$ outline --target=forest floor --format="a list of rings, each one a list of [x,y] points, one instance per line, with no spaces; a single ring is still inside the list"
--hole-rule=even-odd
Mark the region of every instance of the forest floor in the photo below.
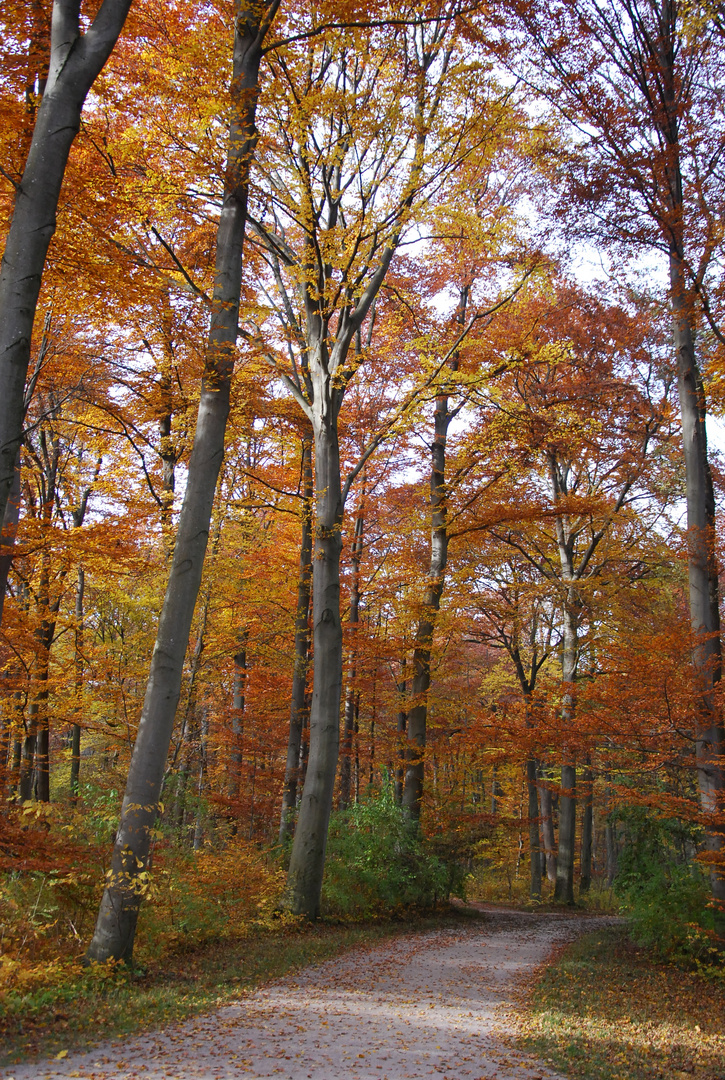
[[[104,1043],[82,1053],[62,1050],[51,1060],[7,1066],[0,1074],[6,1080],[75,1077],[98,1080],[224,1080],[275,1077],[279,1080],[330,1080],[343,1075],[363,1080],[401,1080],[434,1076],[460,1080],[555,1080],[560,1074],[515,1047],[522,1028],[522,992],[553,950],[587,930],[604,931],[618,921],[607,917],[583,918],[578,915],[518,912],[487,907],[475,918],[417,933],[403,934],[364,950],[356,949],[241,995],[236,1002],[163,1030]]]
[[[576,1080],[725,1080],[725,980],[722,971],[705,974],[658,961],[630,940],[625,924],[595,928],[558,949],[551,961],[541,968],[526,996],[519,1032],[520,1044],[540,1056]]]

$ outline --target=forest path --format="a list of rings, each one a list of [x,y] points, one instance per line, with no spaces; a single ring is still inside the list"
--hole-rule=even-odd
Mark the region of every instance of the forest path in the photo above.
[[[512,1048],[516,1027],[516,1001],[521,988],[554,947],[612,919],[528,913],[481,907],[483,918],[467,926],[437,930],[396,938],[367,950],[356,950],[261,987],[236,1003],[164,1030],[104,1044],[87,1053],[71,1053],[64,1059],[7,1067],[0,1076],[17,1080],[69,1077],[99,1080],[254,1080],[273,1077],[277,1080],[424,1080],[429,1077],[471,1080],[559,1080],[558,1073]]]

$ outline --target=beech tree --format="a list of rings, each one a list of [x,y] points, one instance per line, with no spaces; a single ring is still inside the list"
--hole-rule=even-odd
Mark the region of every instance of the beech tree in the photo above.
[[[343,651],[339,569],[344,505],[349,488],[378,442],[374,440],[343,483],[340,458],[338,424],[346,390],[365,358],[350,351],[365,322],[415,210],[490,133],[495,104],[485,99],[484,82],[464,62],[455,2],[437,5],[433,16],[424,17],[414,6],[403,14],[409,22],[352,36],[342,30],[336,40],[312,41],[276,53],[271,63],[275,76],[265,108],[270,136],[259,159],[257,202],[251,221],[257,244],[267,253],[271,293],[276,292],[276,308],[285,315],[290,362],[277,355],[273,337],[258,347],[311,423],[314,437],[315,485],[315,544],[313,586],[314,677],[310,721],[310,755],[290,863],[284,907],[313,919],[318,912],[328,826],[338,758]]]
[[[712,884],[716,898],[725,900],[725,873],[720,872],[722,836],[718,822],[725,784],[722,762],[725,734],[717,690],[722,672],[718,570],[715,541],[715,497],[707,450],[706,419],[707,403],[697,342],[698,321],[724,343],[718,310],[721,287],[722,146],[725,129],[725,98],[722,79],[725,57],[719,26],[705,4],[686,5],[675,0],[610,0],[600,4],[566,0],[554,8],[541,4],[519,5],[516,13],[548,81],[532,71],[530,76],[568,121],[576,136],[568,159],[569,195],[563,211],[578,218],[584,235],[606,242],[627,255],[659,257],[666,267],[685,461],[689,552],[689,585],[694,683],[699,704],[696,730],[701,808],[708,818],[707,847],[713,861]]]
[[[40,99],[27,158],[19,179],[6,175],[14,186],[15,202],[0,269],[0,522],[3,518],[12,484],[23,425],[25,388],[30,359],[33,325],[48,247],[55,231],[57,206],[70,149],[77,134],[86,97],[108,59],[121,32],[133,0],[104,0],[85,33],[81,33],[81,0],[53,0],[47,69],[41,63],[35,87],[30,91]],[[6,579],[0,582],[3,593]]]
[[[215,490],[223,456],[238,326],[243,242],[246,223],[249,172],[256,140],[255,121],[263,43],[278,8],[278,0],[249,8],[244,0],[237,0],[235,7],[233,70],[230,88],[231,111],[225,188],[217,235],[214,295],[202,390],[187,483],[139,728],[129,769],[119,828],[116,837],[111,868],[99,911],[95,932],[86,957],[94,962],[131,957],[142,892],[139,876],[146,864],[181,686],[182,669],[203,567]]]

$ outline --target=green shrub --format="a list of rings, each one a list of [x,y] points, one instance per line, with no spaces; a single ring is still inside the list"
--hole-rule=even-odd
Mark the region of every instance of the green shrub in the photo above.
[[[643,808],[629,808],[619,814],[625,830],[625,845],[619,860],[619,869],[614,884],[615,893],[624,903],[629,915],[634,939],[662,958],[699,963],[711,963],[718,957],[716,913],[710,903],[710,892],[707,879],[697,864],[687,857],[688,850],[694,853],[697,837],[690,826],[672,819],[658,818]]]
[[[386,914],[407,907],[429,907],[449,892],[449,875],[444,862],[426,852],[416,826],[395,803],[391,791],[388,787],[375,799],[331,815],[322,903],[324,913],[358,918]]]

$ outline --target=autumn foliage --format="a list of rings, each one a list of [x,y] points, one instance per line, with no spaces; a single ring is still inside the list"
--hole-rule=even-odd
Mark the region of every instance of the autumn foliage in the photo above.
[[[10,995],[87,946],[104,884],[141,713],[192,464],[200,402],[227,387],[230,401],[200,583],[183,662],[169,751],[157,761],[162,786],[128,890],[145,901],[140,946],[150,954],[189,940],[244,933],[278,904],[314,916],[316,904],[293,902],[286,873],[298,819],[324,856],[327,820],[308,827],[304,809],[326,729],[332,854],[323,910],[352,914],[339,874],[358,866],[363,915],[436,900],[450,888],[572,902],[613,887],[641,837],[637,821],[666,823],[661,858],[722,896],[722,703],[718,613],[722,472],[715,439],[701,457],[706,525],[693,526],[693,460],[681,458],[691,392],[704,446],[705,413],[722,411],[722,176],[718,158],[696,133],[722,131],[722,30],[703,5],[676,12],[666,30],[683,43],[683,78],[697,69],[700,89],[681,101],[680,128],[628,102],[600,26],[588,23],[575,4],[560,5],[568,38],[543,6],[436,2],[270,5],[247,141],[237,164],[230,150],[242,107],[232,77],[235,4],[139,1],[88,97],[65,170],[35,313],[16,462],[10,470],[1,556],[8,575],[0,639],[0,894],[6,903],[0,957]],[[6,64],[0,77],[0,232],[9,235],[48,66],[50,3],[5,4],[1,21]],[[208,327],[230,307],[218,294],[222,209],[242,191],[247,225],[236,324],[218,353]],[[407,862],[387,894],[372,887],[386,854],[359,840],[379,814]],[[693,622],[693,565],[704,573],[713,622]],[[684,323],[692,329],[693,367],[682,366]],[[513,49],[520,48],[526,79],[510,78]],[[681,271],[683,296],[672,292],[673,259]],[[681,201],[668,197],[677,172]]]

